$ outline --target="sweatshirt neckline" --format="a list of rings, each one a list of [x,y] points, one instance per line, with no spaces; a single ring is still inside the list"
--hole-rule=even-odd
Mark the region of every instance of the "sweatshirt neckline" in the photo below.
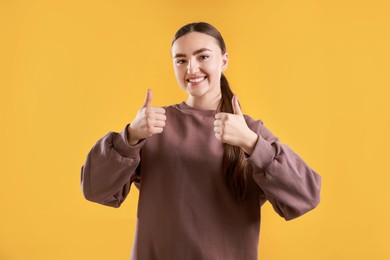
[[[205,116],[215,116],[217,112],[216,110],[210,110],[195,108],[190,106],[184,101],[180,103],[175,105],[176,108],[182,112],[190,114],[195,114]]]

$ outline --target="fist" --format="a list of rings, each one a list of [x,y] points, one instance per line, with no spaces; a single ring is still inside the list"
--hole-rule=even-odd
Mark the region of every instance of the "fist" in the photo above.
[[[240,147],[248,154],[251,154],[258,137],[256,133],[251,130],[246,123],[244,116],[239,105],[237,95],[234,95],[232,99],[232,103],[234,114],[228,113],[217,113],[215,117],[214,126],[214,130],[216,138],[222,142]]]
[[[129,144],[132,145],[136,144],[140,140],[152,136],[152,135],[162,133],[165,126],[166,117],[165,113],[165,109],[160,107],[154,107],[150,106],[152,99],[152,92],[149,88],[147,92],[146,98],[143,105],[132,122],[128,128]]]

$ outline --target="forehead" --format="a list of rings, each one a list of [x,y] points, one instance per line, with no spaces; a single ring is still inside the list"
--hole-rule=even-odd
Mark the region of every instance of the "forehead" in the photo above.
[[[215,38],[209,35],[203,33],[195,32],[191,32],[177,39],[172,46],[172,56],[179,53],[186,54],[190,55],[189,54],[196,50],[203,48],[211,49],[213,51],[220,51],[220,48]]]

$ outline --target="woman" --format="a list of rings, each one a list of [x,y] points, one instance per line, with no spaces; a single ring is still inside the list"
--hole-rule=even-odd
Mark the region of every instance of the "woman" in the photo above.
[[[321,177],[314,171],[293,151],[270,132],[260,120],[255,120],[242,113],[236,96],[232,92],[223,73],[227,68],[228,58],[224,41],[219,32],[210,24],[201,22],[188,24],[179,29],[174,38],[171,49],[175,74],[179,84],[188,95],[188,101],[165,107],[151,107],[152,94],[149,89],[144,104],[133,121],[119,133],[110,132],[99,140],[92,148],[81,170],[81,185],[85,199],[112,207],[120,207],[128,194],[132,183],[139,189],[139,196],[136,231],[131,259],[257,259],[260,222],[260,207],[268,200],[279,215],[288,220],[298,217],[316,207],[320,199]]]

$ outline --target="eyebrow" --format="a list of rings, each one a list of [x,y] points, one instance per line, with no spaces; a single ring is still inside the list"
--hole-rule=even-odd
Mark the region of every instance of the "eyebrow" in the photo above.
[[[199,49],[193,52],[192,54],[195,55],[205,51],[211,51],[211,50],[206,48],[202,48],[200,49]],[[184,54],[179,53],[177,54],[172,58],[185,57],[187,56]]]

